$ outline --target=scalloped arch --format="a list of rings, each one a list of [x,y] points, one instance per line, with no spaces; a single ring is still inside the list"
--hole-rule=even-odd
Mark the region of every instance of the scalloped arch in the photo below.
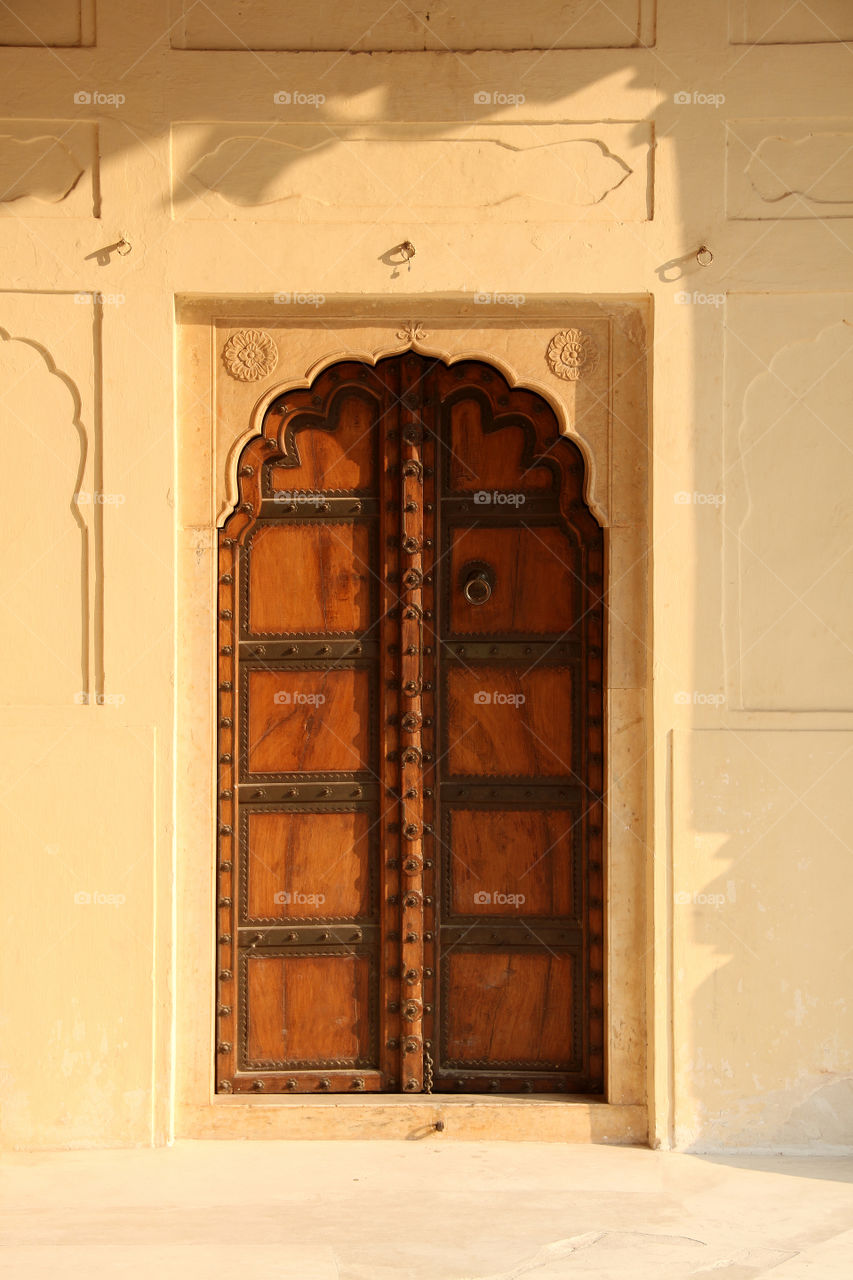
[[[560,433],[571,439],[581,451],[584,462],[584,499],[600,525],[606,528],[608,523],[604,501],[598,501],[599,475],[606,475],[606,461],[598,465],[593,445],[572,424],[565,404],[548,386],[528,378],[522,378],[510,364],[491,353],[467,348],[464,353],[454,353],[428,341],[407,342],[399,340],[371,350],[334,350],[317,357],[304,376],[284,378],[265,390],[252,407],[247,428],[230,445],[226,459],[224,500],[216,517],[216,526],[221,528],[238,501],[237,464],[247,442],[261,434],[265,413],[275,400],[288,392],[309,389],[320,374],[337,363],[361,363],[374,366],[382,360],[411,351],[423,356],[440,360],[449,367],[470,361],[476,361],[490,366],[505,379],[511,390],[525,390],[541,397],[556,415]]]

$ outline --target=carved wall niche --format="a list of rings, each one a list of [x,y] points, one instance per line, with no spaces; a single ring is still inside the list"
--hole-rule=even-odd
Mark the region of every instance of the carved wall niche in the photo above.
[[[38,342],[0,330],[0,381],[4,387],[4,461],[0,483],[8,531],[5,554],[0,562],[0,626],[8,652],[15,655],[16,679],[5,684],[4,702],[32,706],[71,706],[89,701],[90,618],[92,534],[94,494],[86,488],[87,438],[80,416],[80,395],[71,380],[57,367],[49,351]]]

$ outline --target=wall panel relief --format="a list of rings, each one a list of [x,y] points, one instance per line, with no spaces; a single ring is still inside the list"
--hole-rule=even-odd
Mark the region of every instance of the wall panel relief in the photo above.
[[[175,217],[344,222],[362,218],[391,222],[418,210],[419,215],[455,222],[510,221],[565,221],[569,209],[575,221],[642,221],[649,216],[649,163],[651,136],[648,124],[373,125],[304,124],[250,125],[179,123],[173,130],[173,208]]]
[[[25,0],[7,0],[0,10],[0,46],[57,47],[89,46],[95,43],[95,19],[94,0],[40,0],[36,5]]]
[[[676,1142],[699,1150],[725,1146],[819,1146],[849,1142],[849,1104],[853,1075],[853,1006],[846,996],[853,981],[853,948],[850,943],[848,884],[851,841],[849,781],[853,736],[850,732],[726,731],[676,732],[674,744],[673,821],[674,825],[673,942],[675,989]]]
[[[557,8],[547,0],[531,0],[521,8],[510,0],[499,0],[487,7],[444,3],[398,3],[385,0],[366,0],[358,5],[340,6],[325,0],[292,0],[286,5],[267,0],[247,6],[236,0],[214,0],[200,5],[192,0],[173,0],[172,47],[185,49],[254,50],[404,51],[439,50],[526,49],[631,47],[652,42],[654,14],[651,0],[610,0],[606,5],[593,0],[580,0]]]
[[[727,213],[729,218],[746,220],[843,218],[853,216],[853,120],[782,119],[776,120],[734,120],[727,122]]]
[[[0,215],[18,217],[72,217],[81,218],[99,216],[98,131],[95,124],[55,121],[24,121],[0,119]]]
[[[850,411],[850,389],[853,384],[853,299],[848,295],[805,296],[802,302],[793,297],[733,299],[727,341],[730,388],[726,448],[726,488],[725,519],[729,674],[738,689],[732,705],[758,710],[849,710],[853,705],[853,435]],[[763,334],[757,341],[757,325],[763,320]]]
[[[790,3],[781,4],[776,0],[730,0],[730,39],[733,44],[799,44],[844,42],[853,39],[853,12],[848,0],[794,0]]]

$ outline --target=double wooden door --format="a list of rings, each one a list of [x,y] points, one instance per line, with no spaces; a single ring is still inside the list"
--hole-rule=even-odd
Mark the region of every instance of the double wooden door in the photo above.
[[[217,1086],[220,1092],[601,1092],[603,1076],[603,602],[603,538],[584,500],[584,461],[541,396],[510,387],[495,369],[474,361],[452,365],[411,353],[370,364],[346,361],[324,370],[309,388],[279,396],[238,462],[239,501],[220,534],[218,595],[219,845],[217,925]]]

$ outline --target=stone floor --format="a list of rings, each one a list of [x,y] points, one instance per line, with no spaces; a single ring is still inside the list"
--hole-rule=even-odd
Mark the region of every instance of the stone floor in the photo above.
[[[853,1159],[842,1157],[701,1157],[622,1148],[530,1143],[449,1143],[437,1134],[418,1141],[332,1142],[183,1142],[170,1149],[9,1155],[0,1162],[0,1276],[34,1280],[49,1277],[125,1280],[216,1280],[243,1276],[267,1280],[552,1280],[586,1277],[670,1280],[708,1275],[715,1280],[836,1280],[853,1278]]]

